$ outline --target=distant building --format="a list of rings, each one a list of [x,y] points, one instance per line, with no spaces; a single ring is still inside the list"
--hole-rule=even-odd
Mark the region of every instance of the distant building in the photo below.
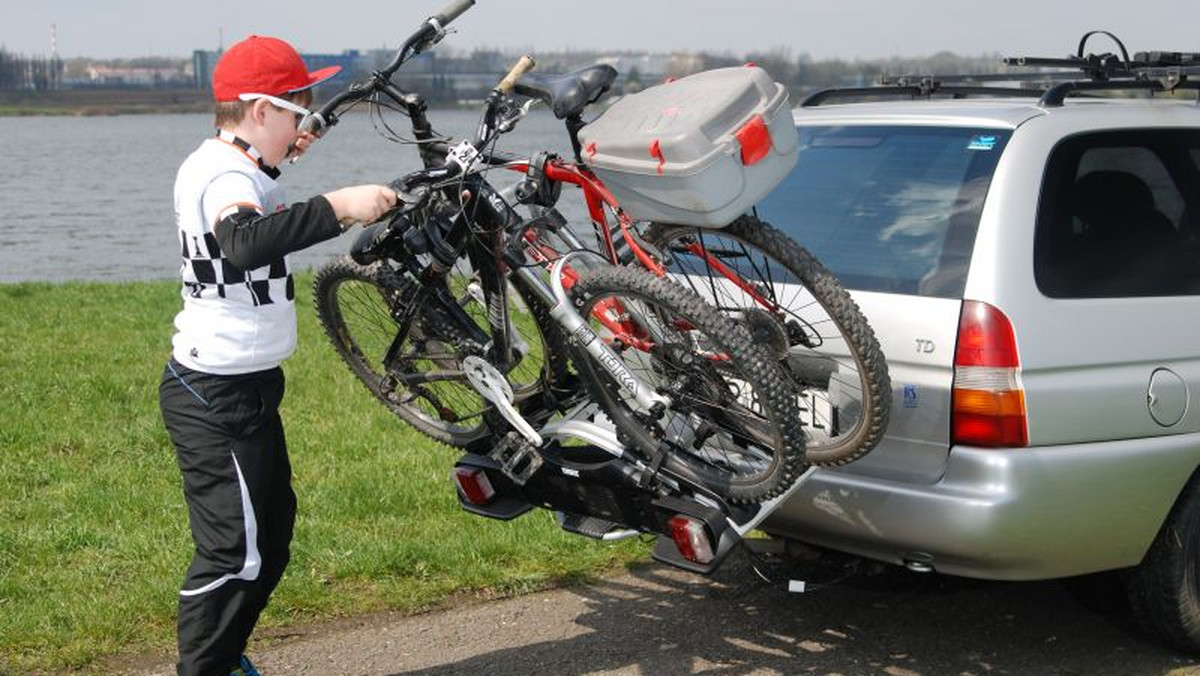
[[[304,53],[300,55],[308,68],[314,70],[331,66],[340,66],[342,71],[333,82],[343,86],[342,79],[363,69],[364,58],[358,50],[346,50],[339,54],[314,54]]]
[[[212,73],[217,60],[222,52],[220,51],[209,51],[197,50],[193,52],[193,87],[198,91],[211,91],[212,87]]]
[[[186,73],[178,68],[166,67],[157,68],[149,67],[116,67],[92,64],[85,69],[85,82],[91,86],[104,86],[155,87],[175,85],[186,85],[188,79]]]

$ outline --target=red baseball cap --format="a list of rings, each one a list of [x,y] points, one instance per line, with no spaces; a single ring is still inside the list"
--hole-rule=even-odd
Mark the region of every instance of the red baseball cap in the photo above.
[[[230,47],[220,58],[213,71],[212,83],[214,96],[217,102],[237,101],[240,94],[256,93],[276,96],[301,91],[312,87],[336,75],[341,70],[341,66],[332,66],[309,72],[298,52],[287,42],[273,37],[252,35]]]

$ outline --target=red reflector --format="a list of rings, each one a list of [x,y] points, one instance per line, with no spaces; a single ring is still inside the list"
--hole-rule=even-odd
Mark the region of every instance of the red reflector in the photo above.
[[[771,139],[769,131],[761,115],[756,115],[739,129],[735,135],[741,147],[741,160],[744,165],[749,166],[754,164],[766,157],[771,148]]]
[[[461,466],[454,469],[454,476],[461,495],[470,503],[479,506],[487,505],[495,495],[495,491],[486,474],[482,469]]]
[[[999,310],[985,302],[964,300],[960,321],[955,359],[955,366],[1019,367],[1019,358],[1014,334],[1010,320]]]
[[[956,443],[989,448],[1024,447],[1028,442],[1025,417],[993,417],[955,413],[953,431]]]
[[[955,388],[953,396],[952,434],[955,443],[984,447],[1023,447],[1028,445],[1028,435],[1023,391],[987,392]]]
[[[695,518],[682,515],[677,515],[668,520],[668,525],[671,531],[671,535],[681,556],[685,559],[700,564],[706,564],[712,561],[714,557],[713,547],[703,523]]]

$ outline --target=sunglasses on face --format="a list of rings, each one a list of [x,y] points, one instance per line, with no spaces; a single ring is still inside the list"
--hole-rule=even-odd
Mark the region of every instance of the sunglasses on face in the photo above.
[[[255,93],[245,93],[239,95],[239,99],[243,101],[251,101],[259,99],[265,99],[275,107],[295,113],[296,126],[299,130],[307,117],[313,115],[312,111],[288,100],[270,95]]]

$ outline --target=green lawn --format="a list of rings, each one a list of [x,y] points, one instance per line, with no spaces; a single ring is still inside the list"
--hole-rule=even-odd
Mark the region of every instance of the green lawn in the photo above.
[[[119,284],[0,284],[0,607],[0,674],[85,667],[106,654],[173,650],[176,594],[191,553],[186,517],[174,455],[157,410],[157,384],[169,350],[172,318],[180,305],[176,282]],[[287,364],[288,391],[283,408],[300,507],[291,565],[260,625],[273,626],[382,609],[413,609],[433,605],[455,592],[513,593],[542,587],[643,558],[645,547],[635,542],[611,545],[563,534],[544,511],[505,524],[468,515],[458,508],[450,472],[456,453],[417,435],[377,404],[342,365],[322,334],[311,308],[310,275],[298,280],[301,346]]]

